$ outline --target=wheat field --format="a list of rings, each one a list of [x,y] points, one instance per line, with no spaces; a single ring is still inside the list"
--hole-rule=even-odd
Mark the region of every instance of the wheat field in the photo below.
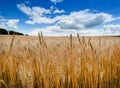
[[[39,33],[38,37],[26,36],[0,36],[0,88],[120,88],[120,38],[114,37],[81,37],[78,33],[76,37],[71,35],[66,37],[43,37],[42,33]]]

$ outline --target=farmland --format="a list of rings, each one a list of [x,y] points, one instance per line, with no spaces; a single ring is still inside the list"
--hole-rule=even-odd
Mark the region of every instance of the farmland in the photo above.
[[[38,37],[32,36],[7,36],[0,35],[0,88],[119,88],[120,86],[120,38],[118,37],[82,37],[78,35],[76,37],[71,35],[70,36],[62,37],[43,37],[41,33],[40,33]]]

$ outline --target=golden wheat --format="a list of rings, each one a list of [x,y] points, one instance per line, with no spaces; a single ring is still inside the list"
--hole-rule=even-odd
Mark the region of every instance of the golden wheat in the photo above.
[[[6,39],[4,36],[4,40],[5,41],[1,40],[0,47],[0,88],[119,88],[120,86],[120,39],[118,38],[114,39],[114,38],[105,37],[93,38],[95,37],[88,38],[90,37],[80,37],[78,33],[76,38],[75,36],[70,35],[70,37],[64,37],[60,39],[59,37],[55,39],[53,37],[50,41],[50,38],[44,38],[41,32],[38,35],[38,39],[36,38],[23,37],[15,36],[9,38],[7,35]]]

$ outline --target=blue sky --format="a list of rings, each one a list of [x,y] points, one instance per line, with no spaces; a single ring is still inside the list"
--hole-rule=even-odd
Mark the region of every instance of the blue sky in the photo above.
[[[40,32],[43,32],[44,35],[57,36],[67,35],[71,33],[74,34],[79,33],[82,35],[120,35],[120,0],[0,0],[0,28],[5,28],[11,30],[15,30],[21,32],[26,33],[30,35],[37,35],[39,31]]]

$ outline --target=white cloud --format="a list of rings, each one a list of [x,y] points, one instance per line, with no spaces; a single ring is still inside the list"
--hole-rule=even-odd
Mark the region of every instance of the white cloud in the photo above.
[[[53,13],[55,14],[57,14],[66,13],[64,12],[66,11],[57,9],[56,10],[55,9]]]
[[[55,21],[55,20],[50,18],[44,17],[33,17],[33,20],[28,20],[24,23],[31,24],[37,24],[35,23],[39,24],[43,23],[48,24],[56,22]]]
[[[38,35],[38,32],[42,32],[45,36],[64,36],[68,35],[72,33],[73,35],[73,33],[76,34],[77,33],[76,30],[64,30],[62,29],[58,26],[47,26],[49,27],[39,28],[34,29],[28,34],[30,35],[34,35],[34,36]]]
[[[33,29],[33,30],[30,34],[34,35],[38,33],[39,32],[45,32],[43,33],[48,32],[63,32],[65,30],[63,30],[58,26],[49,26],[47,27],[39,28]]]
[[[51,13],[50,10],[44,9],[46,8],[38,7],[31,7],[33,8],[28,7],[23,3],[19,4],[17,4],[17,7],[24,13],[29,16],[38,15],[39,16],[43,16],[45,14],[50,14]]]
[[[56,4],[64,1],[62,0],[51,0],[51,3],[52,1],[55,5]]]
[[[8,28],[13,29],[17,29],[17,25],[19,21],[18,19],[10,19],[10,21],[9,19],[7,23],[6,23]]]
[[[30,7],[26,7],[25,4],[21,3],[23,4],[17,4],[17,6],[21,11],[27,15],[31,15],[31,8]]]
[[[33,8],[28,7],[24,4],[23,3],[21,4],[17,4],[17,6],[21,11],[27,15],[28,15],[30,20],[27,20],[26,23],[30,24],[34,24],[39,23],[37,24],[42,23],[49,23],[54,22],[54,20],[50,18],[49,18],[45,16],[51,13],[51,11],[50,10],[40,7],[31,7]]]
[[[104,25],[104,29],[106,30],[110,30],[116,32],[114,31],[119,31],[120,33],[120,24],[107,24],[109,25]]]
[[[88,28],[92,28],[96,26],[100,25],[107,22],[113,21],[114,19],[112,16],[112,15],[105,13],[93,13],[89,11],[91,10],[86,9],[88,10],[84,10],[76,12],[71,12],[71,14],[69,15],[65,15],[65,16],[60,18],[60,21],[56,24],[59,26],[63,29],[74,29],[78,30]]]
[[[18,19],[6,19],[2,17],[1,19],[0,17],[0,28],[3,28],[11,30],[17,29],[17,25],[19,21]]]
[[[5,23],[6,19],[5,20],[3,16],[0,16],[0,28],[6,28],[6,27]]]
[[[0,22],[0,28],[5,28],[6,30],[6,26],[4,22]]]
[[[43,23],[47,24],[51,24],[59,20],[60,18],[61,17],[57,18],[59,17],[51,18],[47,15],[51,15],[52,13],[55,14],[59,13],[63,13],[66,11],[62,10],[61,10],[56,9],[55,11],[53,6],[50,7],[50,9],[46,9],[41,7],[31,7],[31,8],[27,6],[23,3],[20,4],[17,4],[18,9],[24,13],[29,17],[29,21],[28,19],[25,23],[30,24],[39,24]]]
[[[58,9],[58,8],[54,6],[50,6],[50,10],[51,10],[53,14],[58,14],[65,13],[65,10],[61,9]]]

